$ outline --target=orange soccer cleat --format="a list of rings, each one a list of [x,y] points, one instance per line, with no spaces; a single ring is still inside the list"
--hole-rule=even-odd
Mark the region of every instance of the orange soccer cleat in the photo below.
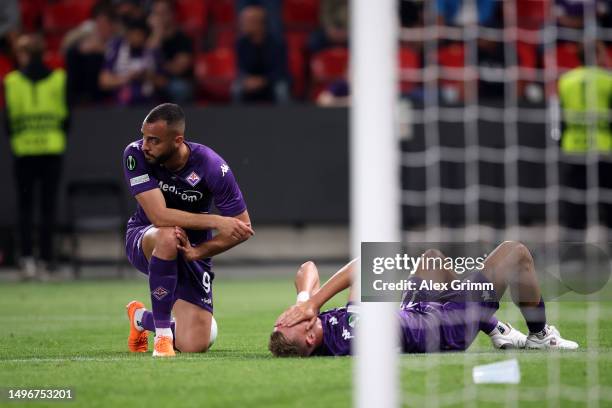
[[[134,315],[137,310],[145,307],[143,303],[136,301],[132,301],[126,305],[127,313],[130,325],[130,330],[128,338],[128,347],[131,352],[147,352],[148,348],[148,331],[140,328],[135,324],[134,319]]]
[[[173,338],[169,336],[155,336],[155,343],[154,348],[153,357],[174,357],[175,353],[173,345]]]

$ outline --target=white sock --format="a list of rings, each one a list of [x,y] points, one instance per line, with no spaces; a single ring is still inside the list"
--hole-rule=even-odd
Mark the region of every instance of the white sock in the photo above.
[[[173,334],[171,328],[156,328],[156,337],[160,336],[169,337],[173,338]]]
[[[146,310],[145,308],[139,308],[141,309],[137,309],[134,314],[134,325],[140,330],[138,331],[143,331],[144,329],[141,324],[143,315]]]

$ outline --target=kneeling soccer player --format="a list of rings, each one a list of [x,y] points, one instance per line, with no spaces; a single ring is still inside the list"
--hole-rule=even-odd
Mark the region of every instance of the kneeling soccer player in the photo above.
[[[126,236],[126,251],[130,264],[148,276],[153,311],[146,311],[142,302],[134,301],[126,305],[131,329],[127,345],[132,352],[145,352],[148,347],[147,331],[155,331],[154,357],[173,357],[176,349],[185,352],[204,352],[209,348],[214,330],[212,285],[214,277],[211,257],[247,240],[253,233],[243,196],[229,167],[221,157],[206,145],[184,141],[185,117],[181,107],[173,104],[162,104],[151,110],[142,124],[142,139],[129,144],[125,150],[123,160],[125,180],[138,203],[136,213],[128,220]],[[209,214],[213,201],[221,216]],[[211,229],[216,229],[219,233],[213,238]]]
[[[473,282],[492,283],[495,290],[479,294],[479,302],[463,291],[447,290],[439,292],[431,291],[406,291],[397,314],[401,330],[401,347],[403,353],[420,353],[442,351],[462,351],[467,349],[480,331],[488,333],[495,348],[565,349],[578,349],[578,343],[562,338],[556,328],[547,324],[544,304],[535,273],[533,259],[528,249],[520,242],[506,241],[498,246],[485,260],[483,270],[470,274],[469,279]],[[354,260],[334,274],[320,289],[317,268],[311,261],[303,264],[296,276],[295,283],[298,294],[297,304],[292,306],[279,316],[269,342],[269,348],[273,355],[280,356],[350,355],[354,328],[359,318],[358,306],[351,303],[353,292],[349,292],[348,306],[319,313],[320,307],[339,292],[351,286],[354,264],[359,260]],[[499,307],[499,301],[508,287],[513,301],[519,308],[527,324],[529,335],[524,335],[509,325],[498,321],[493,314]],[[437,282],[449,282],[458,278],[454,272],[444,269],[432,271],[419,268],[411,279],[418,283],[425,279]],[[445,257],[439,250],[427,250],[425,257]]]

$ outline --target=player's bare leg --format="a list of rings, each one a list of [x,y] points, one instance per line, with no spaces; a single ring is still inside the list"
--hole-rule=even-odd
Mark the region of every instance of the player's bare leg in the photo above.
[[[176,320],[175,331],[175,347],[182,352],[206,352],[210,346],[211,334],[211,328],[213,317],[209,311],[205,310],[200,307],[180,299],[177,299],[174,305],[173,312]]]
[[[524,244],[514,241],[506,241],[501,244],[485,259],[483,274],[493,285],[499,301],[508,287],[513,301],[519,308],[527,324],[530,333],[526,339],[526,348],[553,349],[578,349],[578,344],[572,341],[562,339],[556,327],[547,325],[546,320],[545,308],[536,274],[533,258],[529,250]]]

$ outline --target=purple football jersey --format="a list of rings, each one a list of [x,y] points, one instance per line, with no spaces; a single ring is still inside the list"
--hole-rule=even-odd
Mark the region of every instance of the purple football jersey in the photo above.
[[[209,213],[213,203],[222,216],[234,216],[238,215],[246,210],[246,205],[241,192],[231,170],[224,160],[214,151],[208,147],[197,143],[185,142],[191,151],[186,164],[182,169],[176,172],[169,171],[162,165],[152,165],[147,162],[142,151],[142,139],[128,145],[124,151],[123,160],[124,175],[131,194],[135,196],[140,193],[156,188],[160,189],[165,199],[166,207],[193,213]],[[135,226],[150,225],[151,223],[141,206],[137,204],[137,209],[134,215],[128,220],[128,229]],[[197,245],[212,238],[212,230],[186,230],[191,243]],[[207,258],[206,263],[210,267],[212,262]]]
[[[313,355],[342,356],[351,355],[351,346],[354,335],[354,330],[359,320],[359,309],[355,304],[348,303],[346,307],[337,308],[318,314],[321,321],[323,330],[323,342],[318,348],[314,350]]]

